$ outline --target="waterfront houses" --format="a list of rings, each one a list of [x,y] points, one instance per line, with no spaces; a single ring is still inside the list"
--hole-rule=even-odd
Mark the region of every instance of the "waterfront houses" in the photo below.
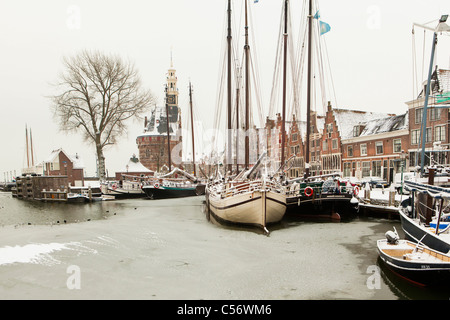
[[[336,108],[329,103],[325,115],[321,116],[315,112],[311,112],[311,132],[309,144],[310,171],[312,175],[323,175],[338,172],[345,178],[354,178],[358,180],[373,178],[383,179],[388,183],[392,182],[396,173],[412,171],[420,164],[421,125],[423,117],[424,95],[425,89],[416,98],[406,103],[407,107],[405,111],[398,114],[371,112],[349,109]],[[432,91],[427,114],[425,146],[425,166],[429,164],[447,166],[449,162],[448,155],[450,140],[449,116],[450,98],[450,70],[436,69],[432,77]],[[291,178],[301,177],[304,173],[305,133],[306,122],[302,121],[297,121],[294,116],[288,123],[286,153],[292,163],[288,166],[287,175]],[[279,162],[279,157],[281,145],[281,135],[279,131],[281,118],[278,114],[276,120],[266,119],[267,145],[269,152]],[[403,107],[392,107],[394,111]]]
[[[431,160],[431,164],[449,164],[448,154],[450,141],[449,138],[449,122],[450,118],[449,114],[450,94],[450,70],[440,69],[435,69],[432,75],[432,84],[427,111],[426,131],[425,140],[425,165],[429,165]],[[423,89],[419,94],[417,98],[407,102],[409,117],[409,135],[410,137],[408,150],[409,158],[409,166],[413,167],[420,165],[420,161],[421,135],[420,135],[423,116],[423,111],[425,96],[425,89],[426,83],[424,83]]]
[[[405,162],[405,151],[408,145],[408,113],[398,115],[387,115],[383,117],[357,123],[352,126],[352,136],[342,139],[342,157],[343,173],[344,177],[355,177],[358,179],[362,179],[370,177],[375,177],[383,179],[388,183],[392,182],[395,174],[400,172],[402,164],[405,171],[409,170]]]

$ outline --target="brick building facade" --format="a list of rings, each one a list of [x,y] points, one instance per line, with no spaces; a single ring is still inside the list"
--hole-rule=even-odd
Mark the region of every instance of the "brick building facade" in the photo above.
[[[78,155],[72,156],[68,155],[63,149],[59,149],[52,151],[51,155],[44,161],[43,174],[49,176],[67,176],[68,183],[72,186],[84,186],[84,166],[81,159]]]
[[[354,133],[353,137],[342,140],[342,147],[343,177],[354,177],[361,179],[373,176],[381,178],[391,183],[395,173],[400,172],[403,160],[404,171],[408,170],[404,158],[408,145],[408,118],[407,113],[400,115],[389,115],[383,118],[370,120],[362,123],[358,123],[353,127]]]
[[[450,70],[436,69],[432,75],[432,86],[428,103],[426,119],[425,152],[425,165],[434,164],[449,164],[449,159],[448,155],[450,142],[449,138],[450,132],[449,122],[450,118],[448,105],[450,104]],[[408,152],[409,154],[409,165],[412,167],[420,165],[420,153],[422,146],[422,142],[421,129],[425,99],[424,93],[425,91],[425,83],[424,88],[417,98],[407,102],[409,117],[409,135],[410,135]]]

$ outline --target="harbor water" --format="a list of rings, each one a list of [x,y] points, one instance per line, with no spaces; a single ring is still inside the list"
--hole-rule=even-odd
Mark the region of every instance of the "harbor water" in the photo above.
[[[281,223],[269,227],[270,232],[268,236],[259,231],[219,225],[208,219],[204,209],[204,196],[164,200],[136,199],[98,202],[87,204],[49,203],[18,200],[6,192],[0,194],[0,299],[80,299],[223,300],[328,300],[353,299],[358,300],[449,299],[449,290],[418,287],[394,275],[380,263],[376,249],[376,240],[383,238],[386,231],[396,228],[403,237],[399,220],[361,216],[346,222],[316,221],[301,220],[292,216],[285,217]]]

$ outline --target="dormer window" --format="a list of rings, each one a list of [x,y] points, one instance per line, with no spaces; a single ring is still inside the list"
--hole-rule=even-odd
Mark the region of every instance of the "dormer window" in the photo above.
[[[353,127],[353,137],[358,137],[361,133],[363,131],[364,127],[363,125],[357,125]]]

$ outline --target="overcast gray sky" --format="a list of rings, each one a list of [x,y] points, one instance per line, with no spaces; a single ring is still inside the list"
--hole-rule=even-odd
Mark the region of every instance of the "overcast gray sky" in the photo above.
[[[194,84],[195,105],[200,121],[210,124],[214,113],[226,6],[226,0],[188,0],[70,1],[60,0],[22,1],[0,0],[0,109],[0,181],[4,179],[4,172],[15,171],[18,175],[26,164],[25,147],[25,125],[31,128],[37,161],[46,159],[53,150],[61,147],[70,154],[78,153],[84,160],[88,176],[95,174],[95,154],[93,146],[86,145],[79,134],[67,135],[59,132],[50,112],[48,96],[54,93],[51,83],[56,81],[58,73],[62,71],[62,56],[75,54],[84,48],[117,54],[134,62],[142,77],[143,85],[151,90],[162,104],[166,72],[170,64],[171,50],[179,81],[180,105],[184,112],[188,105],[188,80]],[[441,15],[450,13],[450,2],[446,0],[340,0],[323,0],[319,3],[322,20],[330,24],[332,30],[325,35],[335,88],[338,107],[400,114],[406,111],[405,102],[413,99],[412,66],[412,42],[411,31],[413,22],[423,23],[438,19]],[[251,0],[258,53],[264,103],[268,103],[273,70],[282,0],[260,0],[256,4]],[[143,131],[143,122],[131,123],[129,133],[116,145],[106,151],[106,165],[110,175],[124,167],[131,155],[138,152],[135,138]],[[450,68],[449,37],[439,40],[438,63],[440,67]],[[297,25],[295,19],[300,19],[302,0],[291,0],[294,29]],[[426,46],[425,59],[427,68],[431,48]],[[417,48],[422,53],[421,42]]]

